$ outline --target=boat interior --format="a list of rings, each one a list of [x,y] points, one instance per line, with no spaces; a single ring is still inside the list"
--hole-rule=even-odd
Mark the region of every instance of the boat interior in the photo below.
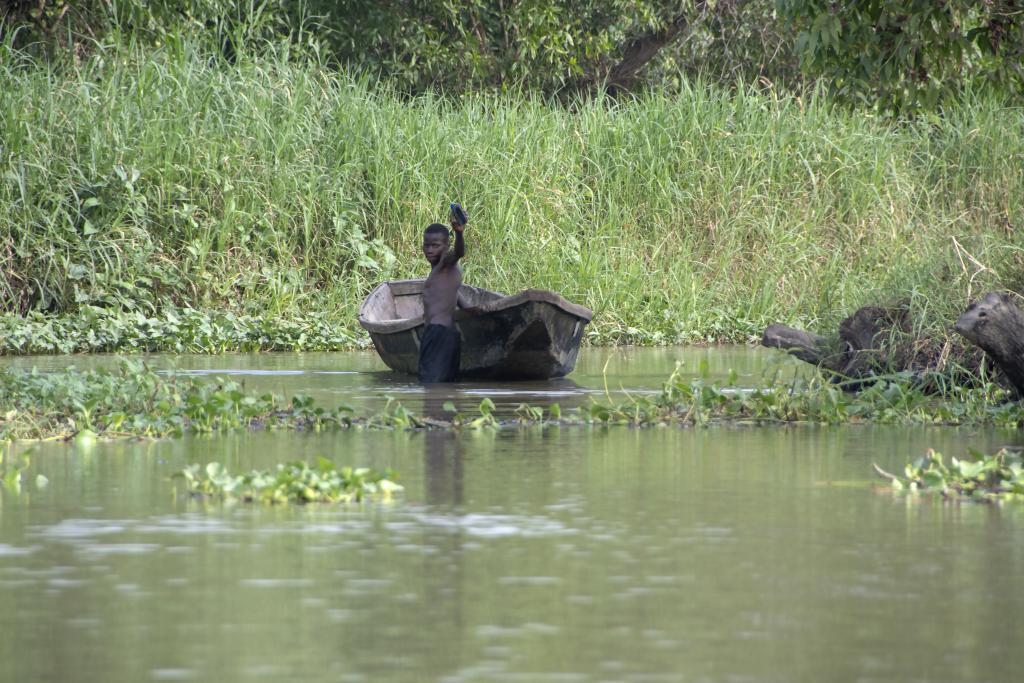
[[[417,279],[390,282],[376,289],[365,301],[360,312],[361,317],[368,321],[378,322],[416,319],[423,315],[421,292],[425,280]],[[462,284],[459,291],[459,308],[479,307],[506,297],[502,294]]]

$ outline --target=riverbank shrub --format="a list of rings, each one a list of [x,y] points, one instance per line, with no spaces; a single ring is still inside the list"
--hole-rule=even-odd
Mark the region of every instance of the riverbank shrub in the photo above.
[[[226,64],[185,43],[143,54],[124,47],[100,48],[76,68],[56,69],[26,58],[0,65],[0,304],[6,315],[64,317],[82,329],[99,308],[130,322],[137,311],[152,319],[170,310],[294,319],[319,310],[351,332],[361,299],[381,280],[425,275],[420,249],[422,228],[445,217],[447,202],[457,198],[470,209],[466,281],[506,293],[529,287],[549,288],[596,310],[587,338],[594,343],[660,344],[751,340],[775,320],[806,329],[828,329],[859,305],[906,301],[917,327],[941,336],[973,295],[989,290],[1020,290],[1024,281],[1024,253],[1016,236],[1024,220],[1024,111],[995,99],[969,96],[934,121],[896,122],[835,108],[823,99],[782,95],[771,88],[724,90],[696,80],[683,83],[677,94],[589,100],[570,108],[517,94],[408,98],[358,77],[276,53]]]
[[[797,90],[808,81],[825,85],[833,97],[877,110],[931,112],[970,85],[985,85],[1019,98],[1024,29],[1018,0],[947,0],[943,2],[860,2],[839,8],[833,0],[766,0],[720,1],[610,0],[583,3],[575,0],[485,0],[393,2],[374,0],[79,0],[10,0],[0,5],[0,45],[24,48],[54,60],[77,61],[99,45],[121,42],[153,48],[193,41],[228,63],[269,46],[374,72],[406,93],[440,92],[455,96],[487,88],[547,94],[593,92],[602,85],[610,90],[677,87],[683,75],[706,74],[725,87],[765,80]]]
[[[894,112],[933,111],[972,82],[985,82],[1008,93],[1019,93],[1024,82],[1020,63],[1024,48],[1024,13],[1018,0],[946,0],[942,2],[898,2],[874,1],[850,3],[841,8],[831,0],[778,0],[778,12],[797,33],[794,46],[806,74],[823,78],[833,96]]]

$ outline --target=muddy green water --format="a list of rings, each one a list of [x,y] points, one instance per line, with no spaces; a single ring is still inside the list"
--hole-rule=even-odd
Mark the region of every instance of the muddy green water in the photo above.
[[[49,477],[46,489],[1,494],[0,519],[0,681],[608,681],[1017,681],[1024,666],[1024,506],[952,505],[897,496],[872,488],[870,462],[895,469],[932,446],[950,454],[1024,441],[1017,431],[863,427],[836,428],[546,428],[480,433],[251,433],[147,442],[99,443],[87,450],[60,443],[37,447],[28,475]],[[260,507],[198,503],[180,496],[168,476],[189,462],[219,460],[241,469],[318,455],[344,463],[396,468],[407,491],[396,503],[343,507]],[[177,366],[199,372],[223,368],[252,388],[312,394],[326,401],[372,406],[398,395],[412,407],[430,399],[410,382],[383,375],[374,357],[360,353],[177,358]],[[745,349],[584,352],[577,375],[554,385],[458,385],[450,397],[471,405],[484,392],[502,392],[507,406],[521,399],[569,405],[605,388],[654,389],[681,356],[693,368],[704,358],[714,376],[735,367],[744,381],[756,382],[775,356]],[[4,359],[5,364],[86,367],[111,358]]]

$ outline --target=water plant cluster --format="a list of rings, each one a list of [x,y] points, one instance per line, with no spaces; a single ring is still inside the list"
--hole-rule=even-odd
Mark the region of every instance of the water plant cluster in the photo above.
[[[349,406],[321,407],[313,398],[299,394],[286,399],[270,393],[256,394],[229,380],[199,381],[190,377],[160,373],[137,361],[123,361],[117,369],[46,373],[8,369],[0,372],[0,439],[87,438],[98,436],[172,436],[190,432],[211,432],[258,428],[359,429],[474,429],[535,425],[707,425],[719,423],[777,424],[782,423],[844,424],[870,422],[893,424],[990,425],[1018,427],[1024,425],[1024,406],[994,384],[973,388],[950,387],[943,395],[928,394],[905,378],[883,379],[853,394],[821,377],[784,381],[770,375],[756,388],[736,386],[734,377],[723,385],[710,380],[705,373],[688,379],[678,367],[656,394],[596,400],[584,406],[564,411],[557,405],[546,407],[523,405],[506,415],[499,414],[492,400],[484,398],[475,414],[464,414],[447,402],[442,415],[420,415],[392,399],[377,413],[357,416]]]
[[[8,443],[0,442],[0,490],[16,494],[21,492],[24,478],[24,473],[31,464],[31,450],[15,455],[12,446]],[[36,488],[45,488],[48,483],[47,477],[38,473],[34,480]]]
[[[302,503],[337,503],[360,502],[367,498],[387,500],[404,488],[395,482],[393,473],[375,471],[368,468],[336,467],[332,461],[321,457],[314,467],[303,461],[279,464],[274,471],[254,470],[247,473],[232,474],[221,463],[211,462],[204,466],[194,463],[173,475],[183,480],[189,494],[196,497],[278,504],[293,502]]]
[[[723,385],[709,380],[706,367],[702,365],[700,376],[687,378],[679,365],[656,394],[633,397],[621,402],[596,402],[586,410],[586,417],[596,422],[641,425],[673,423],[704,425],[723,422],[849,424],[861,423],[957,425],[976,424],[1007,426],[1024,426],[1024,404],[1013,401],[1011,393],[995,384],[987,383],[969,387],[942,383],[925,384],[908,373],[877,377],[874,382],[853,392],[823,373],[782,381],[778,373],[767,374],[758,387],[738,387],[734,372]]]
[[[901,491],[939,494],[947,498],[961,498],[986,502],[1012,500],[1024,500],[1024,460],[1021,449],[1004,448],[993,454],[986,454],[971,450],[969,459],[962,460],[954,457],[946,465],[942,454],[932,449],[927,450],[926,455],[906,465],[903,475],[892,474],[874,465],[875,472],[889,483],[894,490]]]
[[[288,402],[274,394],[246,392],[240,384],[230,381],[201,381],[171,373],[161,374],[139,361],[123,361],[116,369],[80,371],[73,368],[53,373],[11,370],[0,371],[0,438],[64,438],[75,435],[140,436],[173,436],[188,432],[215,432],[262,426],[288,425],[318,429],[328,423],[344,426],[351,424],[350,409],[344,406],[331,409],[313,405],[312,399],[297,394]]]
[[[508,293],[529,287],[552,289],[595,310],[591,342],[652,344],[749,339],[777,320],[806,329],[828,329],[857,306],[905,298],[922,325],[945,331],[973,293],[1021,287],[1024,258],[1015,232],[1023,222],[1024,112],[995,98],[967,97],[934,121],[894,122],[838,108],[823,98],[787,96],[769,87],[724,89],[699,81],[685,82],[676,93],[583,101],[572,107],[518,94],[473,94],[456,101],[430,95],[410,98],[347,72],[282,54],[240,55],[230,65],[185,42],[148,52],[101,46],[74,68],[61,69],[7,52],[0,75],[0,310],[27,319],[2,322],[7,350],[307,348],[306,340],[344,338],[352,329],[274,329],[276,319],[307,322],[305,311],[325,311],[330,321],[353,321],[366,292],[382,280],[425,275],[419,247],[423,226],[444,218],[448,201],[461,200],[471,212],[466,278],[469,283]],[[176,325],[165,313],[198,310]]]
[[[232,351],[322,351],[348,349],[368,345],[365,332],[356,329],[356,320],[335,321],[320,313],[289,312],[278,315],[252,315],[168,307],[148,313],[140,310],[128,310],[87,305],[63,315],[49,315],[33,312],[23,316],[9,313],[0,314],[0,354],[30,354],[110,352],[130,353],[139,352],[222,353]]]

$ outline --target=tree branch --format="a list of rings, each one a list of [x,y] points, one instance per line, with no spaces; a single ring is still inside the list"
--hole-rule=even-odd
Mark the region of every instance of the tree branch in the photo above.
[[[677,16],[663,29],[642,35],[627,43],[621,60],[606,73],[604,82],[609,92],[629,91],[636,83],[638,72],[664,47],[675,40],[690,29],[689,12]],[[696,0],[694,9],[703,15],[707,8],[707,0]]]

